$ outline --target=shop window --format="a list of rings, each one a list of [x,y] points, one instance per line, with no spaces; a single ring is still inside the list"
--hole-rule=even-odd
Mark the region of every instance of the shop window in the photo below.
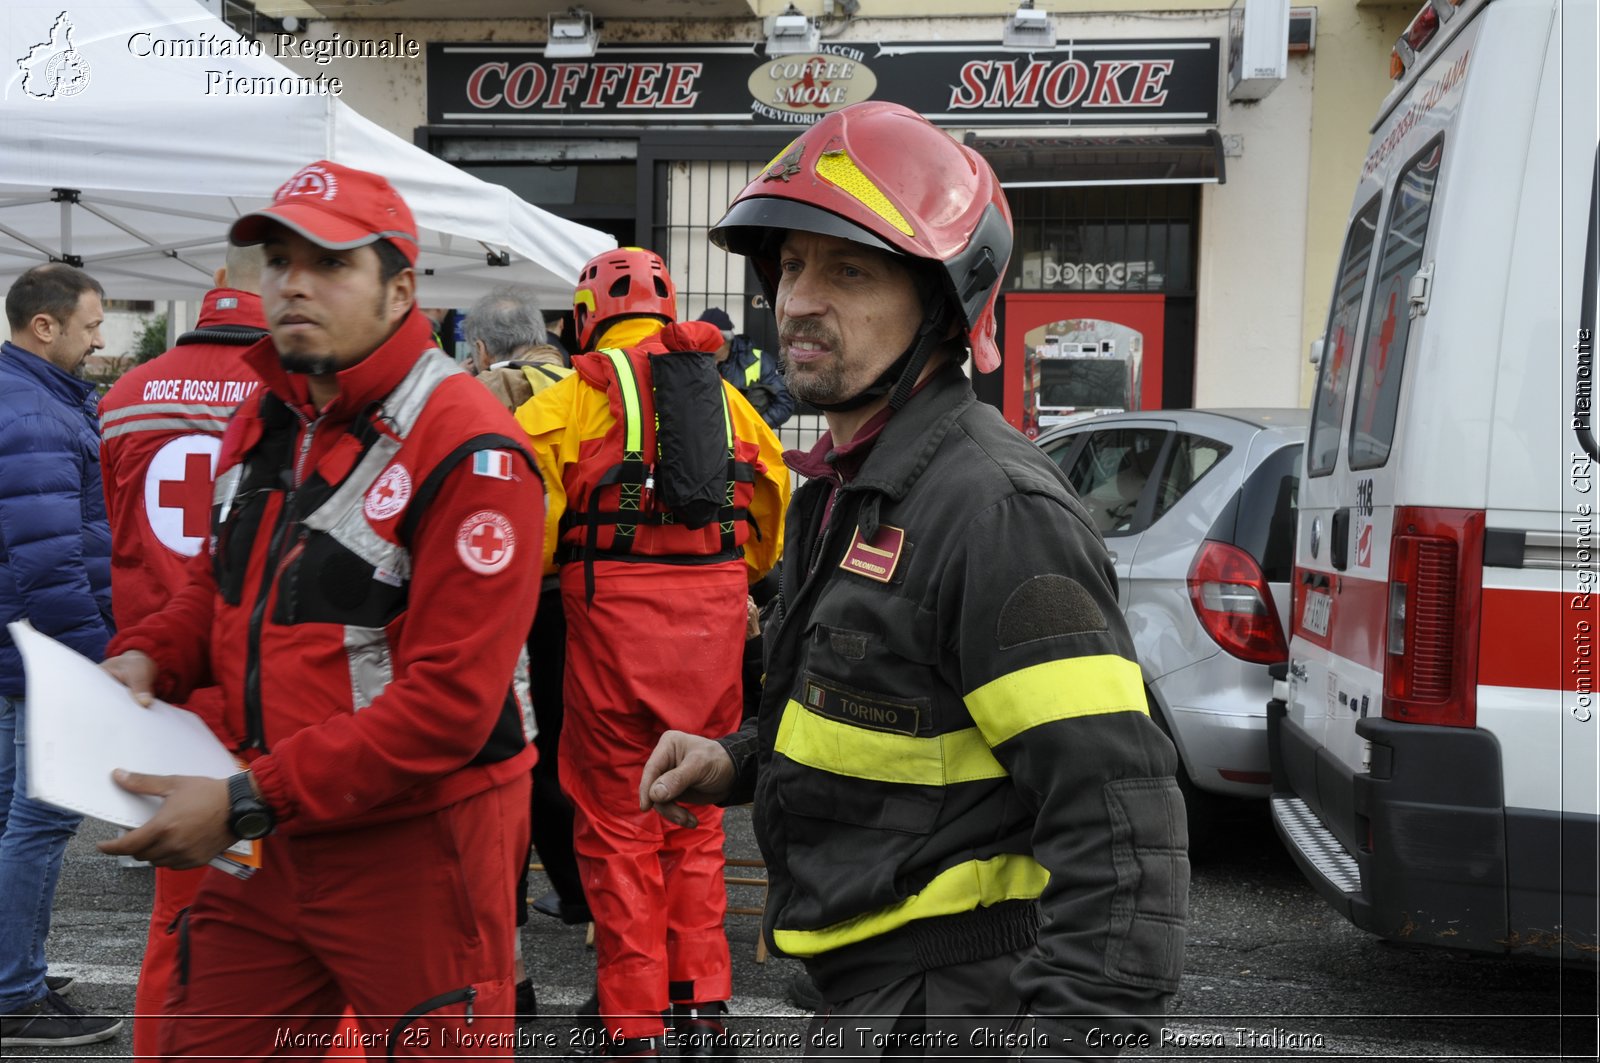
[[[1013,290],[1186,293],[1193,289],[1198,193],[1192,186],[1132,186],[1097,188],[1057,188],[1015,189],[1008,192],[1014,215],[1015,245],[1006,285]]]

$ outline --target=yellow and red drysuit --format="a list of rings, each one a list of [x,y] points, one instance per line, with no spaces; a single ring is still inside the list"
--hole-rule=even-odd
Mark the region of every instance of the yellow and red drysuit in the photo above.
[[[670,1004],[726,1001],[732,986],[724,923],[721,809],[696,807],[697,828],[681,829],[637,807],[637,788],[644,762],[665,729],[718,737],[737,727],[740,717],[740,672],[748,586],[772,568],[781,553],[782,517],[790,490],[778,439],[736,390],[724,382],[725,422],[706,426],[728,436],[730,492],[719,519],[696,531],[672,521],[651,491],[656,427],[650,356],[672,350],[711,350],[721,344],[720,333],[702,323],[681,323],[625,351],[610,349],[577,357],[573,376],[539,394],[517,411],[547,486],[546,570],[559,569],[568,625],[565,722],[559,757],[562,782],[576,809],[575,844],[586,895],[595,917],[600,1010],[617,1038],[653,1037],[663,1033],[661,1014]]]

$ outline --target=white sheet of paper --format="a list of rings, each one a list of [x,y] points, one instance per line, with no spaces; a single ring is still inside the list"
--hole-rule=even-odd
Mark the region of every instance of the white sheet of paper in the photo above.
[[[115,768],[151,774],[178,774],[225,778],[238,770],[234,757],[195,714],[157,700],[148,709],[139,705],[125,687],[89,659],[25,623],[13,622],[7,628],[23,657],[27,682],[27,768],[29,797],[124,827],[137,827],[152,817],[161,799],[127,793],[111,780]]]

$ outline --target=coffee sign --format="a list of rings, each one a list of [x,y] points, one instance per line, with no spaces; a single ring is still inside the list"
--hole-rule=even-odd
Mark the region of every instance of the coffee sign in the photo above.
[[[855,58],[842,54],[819,54],[778,57],[765,62],[751,73],[747,83],[754,113],[769,118],[782,120],[791,115],[822,115],[873,97],[878,85],[877,77],[859,56]]]
[[[1219,94],[1219,42],[1214,38],[1061,42],[1055,49],[1018,54],[993,42],[827,42],[812,54],[769,57],[758,43],[632,44],[601,46],[592,58],[549,60],[539,44],[430,43],[427,72],[429,121],[435,124],[491,123],[544,125],[671,124],[723,127],[805,125],[853,103],[875,98],[900,103],[937,122],[976,126],[1047,122],[1053,125],[1214,124]]]

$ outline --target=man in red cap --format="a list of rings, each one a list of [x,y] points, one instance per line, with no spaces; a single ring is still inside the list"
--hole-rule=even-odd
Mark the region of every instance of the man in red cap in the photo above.
[[[382,177],[323,161],[304,167],[279,189],[271,206],[235,222],[230,242],[265,245],[262,305],[271,334],[244,353],[263,385],[237,410],[222,439],[209,530],[210,562],[190,565],[187,583],[159,613],[121,633],[105,666],[140,699],[181,700],[209,681],[222,688],[221,737],[235,743],[245,768],[227,780],[117,773],[124,789],[164,799],[149,823],[101,847],[171,868],[201,867],[231,847],[260,868],[248,877],[209,870],[178,933],[181,952],[158,1045],[164,1058],[241,1058],[359,1047],[396,1056],[501,1055],[512,1045],[513,888],[526,846],[529,772],[534,754],[512,683],[537,598],[543,515],[541,483],[506,411],[432,344],[428,322],[415,307],[416,228],[406,203]],[[481,625],[482,601],[499,602],[498,624]],[[358,1016],[359,1036],[339,1028],[344,1008]]]
[[[225,265],[216,270],[213,287],[204,297],[196,328],[180,336],[172,349],[122,375],[101,401],[101,466],[112,533],[111,579],[113,612],[119,628],[127,629],[159,610],[184,583],[184,569],[206,544],[214,468],[223,430],[234,408],[257,388],[260,379],[240,355],[267,334],[259,294],[262,255],[260,247],[229,246]],[[155,898],[135,997],[134,1056],[154,1055],[161,1011],[177,961],[176,919],[191,903],[205,870],[156,869]],[[198,688],[184,705],[217,728],[221,726],[222,694],[216,686]]]

